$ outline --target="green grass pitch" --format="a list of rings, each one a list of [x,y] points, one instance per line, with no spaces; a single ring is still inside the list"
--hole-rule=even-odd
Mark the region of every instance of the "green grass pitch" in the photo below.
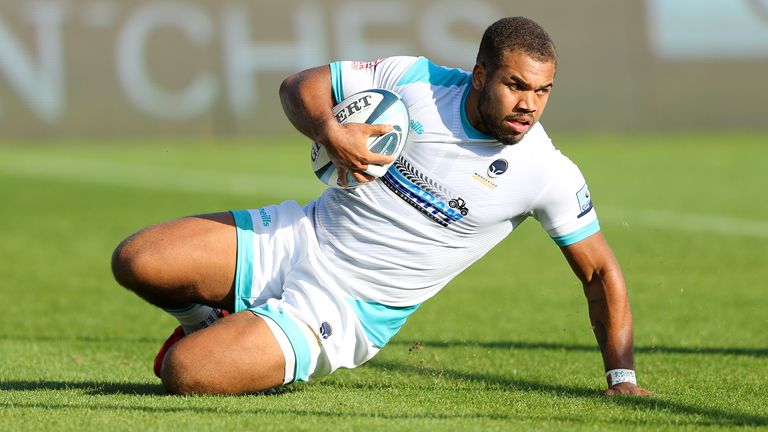
[[[621,263],[629,285],[635,320],[636,359],[640,383],[657,394],[649,398],[604,398],[599,395],[605,384],[600,356],[592,336],[581,289],[558,250],[533,219],[424,305],[380,354],[362,368],[341,371],[311,383],[292,385],[276,394],[239,397],[179,397],[165,395],[150,366],[159,345],[176,325],[173,319],[115,284],[108,269],[111,251],[122,238],[144,226],[189,214],[256,207],[292,198],[305,204],[323,189],[310,171],[308,142],[297,137],[209,142],[130,140],[104,143],[62,143],[4,142],[0,148],[0,430],[388,430],[712,430],[768,427],[768,204],[767,135],[678,135],[668,136],[554,136],[559,148],[579,164],[589,181],[604,232]]]

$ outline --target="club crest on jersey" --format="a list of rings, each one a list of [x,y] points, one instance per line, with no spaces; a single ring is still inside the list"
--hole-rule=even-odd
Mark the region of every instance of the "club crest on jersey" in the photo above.
[[[580,213],[578,214],[578,218],[582,217],[591,211],[593,207],[593,204],[591,199],[591,195],[586,184],[576,193],[578,204],[580,209]]]
[[[330,324],[327,322],[323,322],[320,327],[320,334],[323,339],[327,339],[331,336],[332,332],[332,328]]]
[[[504,159],[497,159],[487,168],[487,173],[490,178],[495,178],[505,173],[509,166],[508,162]]]

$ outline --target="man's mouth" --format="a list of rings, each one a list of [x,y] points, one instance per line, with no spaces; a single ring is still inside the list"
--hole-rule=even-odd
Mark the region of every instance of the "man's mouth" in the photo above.
[[[532,118],[524,117],[509,117],[505,120],[515,132],[519,133],[523,133],[527,131],[531,126],[533,122]]]

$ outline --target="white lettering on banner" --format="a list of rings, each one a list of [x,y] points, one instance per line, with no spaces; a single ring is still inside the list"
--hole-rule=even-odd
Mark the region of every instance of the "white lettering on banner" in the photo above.
[[[390,34],[397,36],[403,31],[397,27],[409,25],[409,20],[402,19],[413,15],[408,4],[404,2],[351,2],[336,10],[334,14],[335,39],[336,45],[340,58],[355,60],[370,60],[380,57],[390,56],[394,53],[404,53],[409,51],[402,42],[372,42],[366,40],[365,31],[373,25],[385,26],[391,30]]]
[[[250,24],[246,8],[241,3],[225,7],[222,18],[222,29],[223,33],[225,66],[230,110],[241,118],[253,113],[258,108],[258,94],[254,75],[259,72],[273,72],[290,73],[327,62],[328,52],[325,42],[325,30],[322,11],[316,3],[303,3],[298,6],[294,13],[294,30],[297,41],[291,42],[257,43],[250,39]]]
[[[213,26],[208,16],[198,8],[188,3],[172,1],[160,1],[140,7],[128,20],[119,35],[116,52],[116,58],[120,82],[129,100],[142,111],[158,118],[177,119],[189,119],[208,111],[216,95],[216,80],[210,73],[202,72],[182,91],[174,92],[164,89],[153,81],[147,68],[145,52],[147,41],[152,33],[161,27],[172,27],[181,30],[190,41],[202,46],[210,42],[213,31]]]
[[[24,17],[34,26],[38,59],[36,66],[30,55],[26,54],[21,44],[8,29],[4,21],[0,17],[0,70],[23,101],[40,120],[50,124],[59,120],[65,108],[65,88],[62,27],[65,13],[64,6],[61,2],[38,1],[24,4]]]
[[[501,15],[490,2],[433,1],[424,5],[403,0],[384,2],[344,2],[331,6],[308,0],[292,5],[284,12],[292,23],[277,40],[260,40],[251,30],[262,24],[253,12],[257,5],[243,0],[214,1],[148,0],[141,2],[115,2],[104,0],[12,0],[19,3],[23,15],[9,18],[30,26],[31,31],[15,34],[5,15],[0,15],[0,81],[18,95],[22,105],[44,124],[57,124],[67,117],[67,76],[77,76],[85,66],[73,61],[68,75],[66,53],[85,55],[93,48],[87,44],[90,31],[99,37],[109,34],[115,38],[113,56],[119,92],[135,110],[153,118],[176,121],[191,120],[210,113],[218,102],[239,119],[248,118],[265,105],[259,93],[259,78],[268,73],[283,76],[340,58],[365,61],[392,55],[423,54],[435,60],[456,62],[471,67],[478,41],[462,37],[452,30],[461,25],[470,26],[480,34],[485,26]],[[204,56],[222,62],[190,70],[180,70],[176,82],[164,83],[152,72],[152,44],[169,31],[182,36],[176,42],[181,55]],[[76,99],[94,92],[70,92],[79,111],[92,109],[97,115],[103,101]],[[86,35],[83,46],[65,46],[68,37],[65,31]],[[105,74],[114,69],[104,64],[98,73]],[[78,79],[77,85],[88,86],[91,81]],[[100,77],[99,83],[111,82],[110,77]],[[414,31],[417,39],[406,37]],[[32,35],[32,43],[22,36]],[[376,38],[369,34],[376,29]]]
[[[482,2],[451,1],[453,2],[435,2],[430,4],[422,14],[422,19],[418,26],[420,39],[422,46],[429,47],[431,53],[440,57],[473,63],[476,56],[479,40],[469,40],[455,37],[450,30],[453,25],[461,23],[467,23],[478,30],[478,34],[482,34],[486,27],[503,15],[496,8]]]

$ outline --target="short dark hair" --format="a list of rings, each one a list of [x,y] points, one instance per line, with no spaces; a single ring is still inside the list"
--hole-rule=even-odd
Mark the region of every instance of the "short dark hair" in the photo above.
[[[528,18],[518,16],[502,18],[489,26],[484,32],[478,52],[476,62],[480,64],[484,64],[490,74],[494,73],[500,66],[504,54],[509,51],[521,51],[534,60],[541,62],[552,62],[557,64],[557,55],[553,41],[548,34],[539,24]]]

